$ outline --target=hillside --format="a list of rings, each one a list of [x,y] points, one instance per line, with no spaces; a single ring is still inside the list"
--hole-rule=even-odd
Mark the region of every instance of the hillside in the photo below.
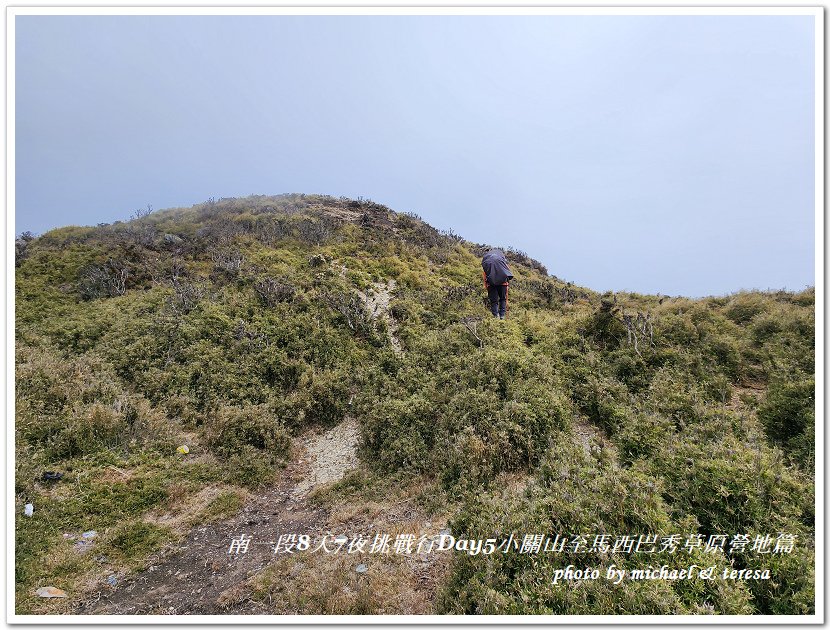
[[[16,609],[17,613],[392,614],[799,614],[814,613],[814,439],[815,337],[814,292],[751,292],[701,299],[621,293],[601,295],[558,278],[524,253],[506,248],[513,274],[507,321],[493,320],[484,306],[479,257],[488,249],[373,202],[306,195],[213,200],[188,208],[138,214],[129,221],[91,227],[68,227],[18,239],[16,255]],[[377,532],[478,539],[518,539],[495,553],[272,553],[267,544],[281,535],[365,534],[371,542]],[[733,569],[769,568],[770,579],[551,581],[557,568],[685,568],[692,564]],[[585,536],[585,542],[534,554],[520,548],[527,535]],[[614,541],[623,536],[657,536],[655,552],[634,553]],[[255,539],[248,554],[228,554],[229,542],[244,532]],[[34,593],[44,585],[63,589],[67,598],[43,599]],[[791,552],[772,551],[784,535],[796,536]],[[662,544],[672,534],[680,534],[679,550]],[[723,548],[703,545],[723,534]]]

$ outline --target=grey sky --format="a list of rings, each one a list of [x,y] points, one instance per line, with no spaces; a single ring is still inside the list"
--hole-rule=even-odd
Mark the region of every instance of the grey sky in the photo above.
[[[189,206],[211,197],[298,192],[367,197],[401,211],[414,211],[439,228],[450,228],[472,241],[515,246],[546,264],[552,274],[592,288],[697,296],[753,288],[801,288],[814,283],[814,18],[797,16],[373,17],[49,17],[19,16],[16,25],[16,232],[126,219],[135,208]]]

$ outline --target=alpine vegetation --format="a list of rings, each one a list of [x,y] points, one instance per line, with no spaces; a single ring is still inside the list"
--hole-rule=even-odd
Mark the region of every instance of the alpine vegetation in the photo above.
[[[814,613],[815,291],[744,291],[705,299],[626,293],[600,294],[549,274],[542,264],[506,244],[477,244],[371,201],[293,194],[207,201],[193,207],[138,213],[129,221],[22,235],[16,243],[15,502],[16,612],[21,614],[125,612],[227,614],[724,614],[804,615]],[[494,311],[482,281],[482,257],[498,246],[512,276]],[[346,543],[341,554],[316,539],[327,534],[367,535],[369,546]],[[260,560],[237,574],[228,546],[231,538]],[[305,546],[280,554],[266,548],[283,534],[298,535]],[[408,533],[436,540],[428,552],[393,542]],[[390,545],[373,554],[371,544],[378,531],[390,534]]]

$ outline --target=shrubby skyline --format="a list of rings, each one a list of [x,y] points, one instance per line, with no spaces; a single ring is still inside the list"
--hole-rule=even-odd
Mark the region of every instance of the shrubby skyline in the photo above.
[[[136,208],[189,206],[209,198],[296,192],[368,197],[399,211],[414,211],[439,228],[452,229],[469,240],[517,247],[543,262],[552,274],[591,288],[696,296],[727,293],[744,288],[801,288],[814,283],[814,39],[813,16],[465,16],[143,17],[17,16],[16,21],[16,233],[127,219]]]

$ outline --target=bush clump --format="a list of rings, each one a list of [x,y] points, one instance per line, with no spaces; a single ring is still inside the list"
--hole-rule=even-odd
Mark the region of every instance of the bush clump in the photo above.
[[[793,382],[788,380],[776,379],[771,383],[764,401],[758,409],[758,416],[769,438],[782,445],[794,461],[798,462],[808,470],[812,467],[815,455],[814,433],[815,429],[815,381],[811,378]]]
[[[661,480],[635,470],[622,469],[596,451],[590,455],[563,435],[558,435],[536,478],[521,497],[471,496],[449,527],[456,538],[494,538],[500,543],[513,539],[513,544],[490,555],[456,554],[449,579],[438,599],[440,612],[454,614],[692,614],[705,612],[702,601],[713,607],[708,611],[726,614],[746,614],[752,610],[748,593],[740,585],[716,581],[697,586],[693,592],[685,581],[627,580],[615,585],[605,579],[553,583],[554,570],[571,565],[580,569],[591,565],[603,575],[610,564],[627,570],[660,565],[678,566],[677,558],[666,552],[629,554],[600,547],[590,551],[597,535],[606,534],[612,543],[617,533],[688,531],[694,521],[673,522],[659,493]],[[522,550],[527,538],[542,534],[550,539],[557,535],[569,541],[560,548],[543,548],[533,553]],[[701,557],[690,556],[688,563],[712,563],[712,558]],[[585,542],[573,544],[581,536]]]

